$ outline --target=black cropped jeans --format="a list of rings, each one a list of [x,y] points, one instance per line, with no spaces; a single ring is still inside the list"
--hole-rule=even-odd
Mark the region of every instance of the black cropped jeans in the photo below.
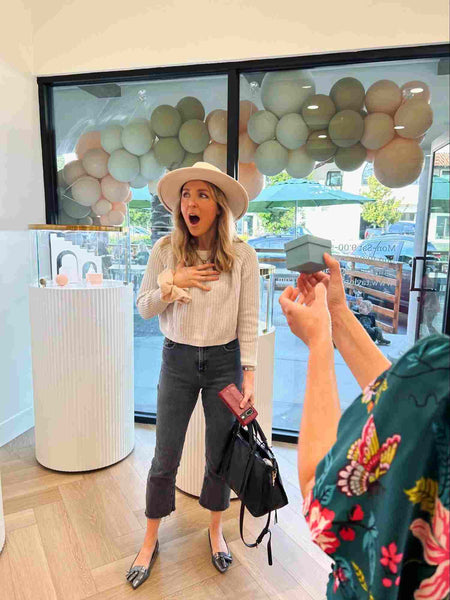
[[[230,489],[217,474],[228,437],[236,418],[227,408],[218,396],[218,392],[232,382],[240,389],[242,384],[242,373],[239,344],[237,339],[224,345],[204,347],[197,347],[176,343],[166,338],[163,347],[163,357],[158,389],[156,436],[155,453],[147,479],[145,516],[152,519],[161,518],[170,514],[175,508],[175,479],[180,462],[186,433],[189,421],[201,390],[206,426],[206,464],[203,485],[199,501],[202,506],[213,511],[222,511],[228,508],[230,499]]]

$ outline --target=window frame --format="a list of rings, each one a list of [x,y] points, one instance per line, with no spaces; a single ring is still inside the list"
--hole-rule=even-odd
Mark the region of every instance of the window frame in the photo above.
[[[146,68],[121,71],[109,71],[37,77],[45,201],[46,224],[56,224],[58,212],[57,187],[57,171],[54,116],[53,105],[53,90],[59,87],[105,83],[117,83],[179,79],[191,77],[226,75],[228,80],[227,101],[228,122],[227,163],[227,174],[237,179],[238,175],[239,106],[240,98],[240,76],[246,73],[263,72],[297,69],[313,69],[319,67],[329,67],[404,60],[446,58],[450,52],[450,44],[428,44],[413,46],[390,47],[358,51],[342,52],[226,62],[183,65],[179,66]],[[297,432],[273,428],[273,439],[290,442],[297,442]],[[155,417],[145,413],[135,412],[135,422],[155,423]]]

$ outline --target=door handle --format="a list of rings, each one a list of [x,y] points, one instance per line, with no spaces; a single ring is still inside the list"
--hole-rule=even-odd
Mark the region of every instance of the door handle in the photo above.
[[[410,292],[412,291],[423,292],[436,292],[437,290],[429,288],[417,287],[415,287],[416,268],[417,262],[417,261],[422,260],[420,261],[425,261],[425,257],[421,256],[416,256],[418,257],[413,257],[412,269],[410,287]]]

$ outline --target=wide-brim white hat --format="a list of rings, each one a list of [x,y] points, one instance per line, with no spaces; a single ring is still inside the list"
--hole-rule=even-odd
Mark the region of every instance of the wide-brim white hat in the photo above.
[[[161,202],[170,213],[179,205],[182,186],[189,181],[200,180],[208,182],[217,186],[225,195],[235,221],[239,220],[247,212],[249,201],[248,194],[244,188],[238,181],[227,175],[211,164],[204,162],[197,162],[192,167],[180,168],[170,172],[161,178],[158,184],[157,189],[158,196]]]

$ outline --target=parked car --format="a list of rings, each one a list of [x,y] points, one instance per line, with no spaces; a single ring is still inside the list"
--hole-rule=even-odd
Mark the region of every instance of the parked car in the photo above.
[[[414,252],[414,237],[402,234],[384,234],[361,242],[352,253],[355,257],[361,257],[380,260],[403,262],[400,306],[401,312],[408,313],[410,284]],[[439,272],[443,263],[439,262],[440,254],[434,245],[429,242],[427,246],[427,267],[429,271]],[[394,277],[392,268],[369,265],[362,263],[355,263],[355,270],[390,277]],[[395,288],[386,284],[369,281],[372,288],[392,294],[395,292]],[[363,297],[369,299],[375,304],[392,308],[392,304],[372,296],[368,293],[364,293]],[[364,280],[358,281],[364,284]],[[358,283],[357,278],[354,283]]]
[[[398,234],[415,235],[415,223],[410,221],[399,221],[389,225],[386,234]]]
[[[382,228],[374,227],[367,227],[364,233],[364,239],[369,239],[369,238],[383,234],[383,230]]]

